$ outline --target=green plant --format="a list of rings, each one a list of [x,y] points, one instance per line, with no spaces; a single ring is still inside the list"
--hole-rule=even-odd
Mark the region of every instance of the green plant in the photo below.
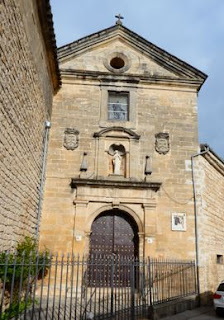
[[[19,243],[16,248],[16,253],[6,253],[4,252],[0,253],[0,278],[2,282],[6,282],[5,283],[8,288],[8,284],[12,282],[14,276],[14,286],[17,286],[18,282],[22,281],[22,284],[26,280],[28,276],[31,277],[35,275],[39,275],[44,267],[44,275],[49,267],[49,261],[50,263],[49,255],[49,251],[41,252],[37,252],[37,245],[34,239],[29,237],[25,237],[24,240]]]
[[[31,306],[32,302],[32,300],[30,298],[26,300],[28,301],[21,300],[19,303],[12,303],[12,305],[8,309],[3,312],[0,318],[0,320],[5,320],[13,318],[19,314],[21,314],[27,307]]]
[[[0,320],[4,320],[7,316],[11,318],[15,313],[20,314],[31,302],[31,293],[32,283],[40,277],[42,278],[46,275],[49,268],[50,256],[48,251],[42,252],[38,252],[38,248],[36,243],[34,239],[30,237],[25,237],[23,241],[22,241],[17,245],[15,253],[6,253],[4,252],[0,253],[0,281],[4,286],[5,290],[5,294],[10,295],[11,301],[12,301],[11,305],[1,316]],[[24,294],[26,294],[26,299],[24,299]]]

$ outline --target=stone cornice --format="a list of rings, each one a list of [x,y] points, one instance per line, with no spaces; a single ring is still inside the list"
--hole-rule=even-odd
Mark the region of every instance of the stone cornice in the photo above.
[[[153,182],[137,181],[133,181],[129,179],[125,180],[95,179],[88,179],[72,178],[71,181],[71,188],[75,188],[79,186],[83,186],[101,188],[120,188],[141,189],[150,189],[156,192],[160,189],[162,183],[158,182]]]
[[[60,72],[59,69],[57,57],[57,49],[55,36],[53,22],[53,17],[52,15],[50,1],[48,0],[36,0],[38,11],[39,18],[43,37],[46,48],[47,56],[50,69],[51,77],[54,90],[54,91],[58,91],[57,90],[61,84]]]
[[[168,85],[183,86],[187,86],[197,88],[201,85],[201,81],[197,79],[181,78],[176,78],[161,76],[150,76],[131,74],[120,75],[110,74],[105,72],[93,71],[86,71],[66,69],[61,69],[62,81],[63,79],[94,80],[106,82],[117,82],[117,81],[126,83],[137,84],[141,83],[144,84],[155,84]]]
[[[224,160],[219,157],[207,144],[201,144],[200,147],[201,147],[201,151],[203,151],[208,148],[209,148],[209,151],[204,154],[203,155],[203,156],[218,172],[224,176]]]

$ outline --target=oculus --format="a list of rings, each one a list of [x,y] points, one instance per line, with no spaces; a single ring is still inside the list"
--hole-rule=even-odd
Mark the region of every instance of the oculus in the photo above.
[[[125,63],[123,59],[119,57],[115,57],[111,59],[110,63],[111,67],[116,69],[120,69],[124,67]]]
[[[106,68],[110,71],[114,73],[122,73],[126,71],[130,68],[131,64],[131,62],[129,58],[124,54],[121,52],[113,52],[107,56],[108,57],[104,59],[104,64]]]

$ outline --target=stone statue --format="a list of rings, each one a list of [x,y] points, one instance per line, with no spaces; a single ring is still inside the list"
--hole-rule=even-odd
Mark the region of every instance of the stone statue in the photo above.
[[[115,150],[115,152],[113,158],[113,169],[114,169],[113,173],[119,175],[120,175],[121,161],[122,159],[121,155],[120,155],[118,150]]]

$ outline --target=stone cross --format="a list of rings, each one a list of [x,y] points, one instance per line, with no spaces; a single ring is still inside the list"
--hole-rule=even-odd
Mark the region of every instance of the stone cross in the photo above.
[[[121,14],[119,14],[114,17],[118,19],[116,22],[116,24],[121,25],[122,25],[122,23],[121,19],[124,19],[123,15],[122,17]]]

